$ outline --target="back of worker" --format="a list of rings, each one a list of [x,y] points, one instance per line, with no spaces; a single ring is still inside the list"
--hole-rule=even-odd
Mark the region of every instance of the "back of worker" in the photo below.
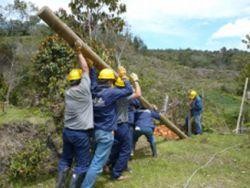
[[[138,109],[137,111],[136,109],[135,116],[135,126],[140,128],[141,129],[154,129],[153,118],[156,119],[160,119],[159,113],[155,111],[147,109]]]
[[[154,135],[153,136],[155,126],[154,126],[153,122],[153,118],[159,120],[160,120],[160,115],[157,111],[146,109],[137,109],[135,113],[135,129],[133,139],[133,148],[135,151],[136,142],[138,141],[139,137],[143,135],[146,136],[147,140],[150,144],[151,152],[152,150],[152,155],[153,157],[157,157],[157,153]]]
[[[64,118],[63,141],[63,150],[61,158],[58,165],[58,177],[56,183],[56,187],[59,188],[64,187],[66,177],[72,164],[75,160],[75,165],[73,169],[73,174],[70,183],[70,188],[80,187],[80,186],[91,161],[90,144],[90,138],[93,127],[93,105],[91,93],[90,88],[91,84],[89,76],[89,69],[86,61],[82,54],[78,50],[77,55],[78,61],[82,69],[74,69],[69,72],[68,78],[70,85],[69,89],[65,90],[65,107]]]
[[[90,88],[90,79],[88,75],[87,74],[83,74],[80,84],[76,86],[70,87],[65,93],[65,102],[64,123],[64,127],[66,127],[70,129],[79,130],[86,130],[92,128],[93,128],[93,105],[91,93]]]
[[[95,72],[92,68],[91,73],[91,84],[94,109],[94,118],[95,138],[94,136],[95,144],[95,152],[88,171],[82,185],[85,188],[89,188],[93,187],[96,180],[97,176],[102,170],[103,167],[107,161],[110,154],[114,138],[113,132],[116,128],[117,111],[116,106],[116,101],[131,94],[132,94],[132,88],[130,84],[127,80],[124,79],[125,87],[120,89],[119,88],[111,87],[115,79],[114,72],[110,69],[103,69],[99,74],[98,79],[98,83]]]

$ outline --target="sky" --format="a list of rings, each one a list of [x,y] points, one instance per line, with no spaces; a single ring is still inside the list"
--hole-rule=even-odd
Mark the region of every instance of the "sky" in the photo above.
[[[130,30],[134,36],[138,36],[142,39],[149,49],[184,49],[188,48],[202,50],[219,50],[223,47],[230,48],[236,48],[246,50],[246,46],[240,41],[244,39],[246,34],[250,34],[250,0],[120,0],[127,5],[127,12],[122,17],[126,20]],[[69,10],[67,6],[70,0],[28,0],[40,8],[45,5],[49,6],[52,10],[56,10],[59,8],[63,8]],[[0,0],[0,5],[5,5],[8,3],[13,3],[13,0]]]

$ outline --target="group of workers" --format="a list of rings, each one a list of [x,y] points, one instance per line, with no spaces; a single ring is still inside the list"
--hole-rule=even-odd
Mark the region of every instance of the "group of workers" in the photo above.
[[[145,109],[138,99],[141,95],[141,90],[138,77],[135,73],[131,73],[129,81],[125,67],[118,67],[118,77],[116,77],[113,70],[106,68],[101,70],[97,76],[92,61],[83,57],[79,46],[76,46],[76,52],[77,60],[81,68],[71,70],[67,78],[71,86],[65,92],[65,104],[63,138],[63,149],[61,158],[58,165],[58,175],[56,183],[57,188],[65,187],[67,174],[68,174],[74,161],[74,166],[70,182],[69,187],[74,188],[78,187],[85,188],[90,188],[94,186],[98,175],[105,169],[110,172],[111,179],[116,180],[122,180],[126,178],[121,174],[129,168],[128,162],[134,150],[139,137],[145,135],[150,145],[153,157],[157,156],[156,144],[153,133],[154,129],[153,119],[160,119],[160,113],[155,109],[153,110]],[[190,105],[195,111],[200,102],[194,102],[197,97],[197,92]],[[197,134],[201,134],[201,125],[199,121],[198,125]],[[192,113],[195,119],[200,120],[196,113]],[[190,119],[186,119],[186,124],[189,120]]]

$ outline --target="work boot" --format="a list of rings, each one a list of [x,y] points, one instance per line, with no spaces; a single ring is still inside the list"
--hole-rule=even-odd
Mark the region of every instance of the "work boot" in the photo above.
[[[69,188],[80,188],[84,178],[86,174],[87,173],[84,173],[80,174],[73,174],[71,180]]]
[[[156,144],[154,143],[150,143],[151,151],[152,151],[152,155],[153,157],[157,157],[157,153]]]
[[[70,170],[68,168],[58,173],[58,175],[56,183],[56,188],[64,188],[65,187],[65,183],[68,171]]]

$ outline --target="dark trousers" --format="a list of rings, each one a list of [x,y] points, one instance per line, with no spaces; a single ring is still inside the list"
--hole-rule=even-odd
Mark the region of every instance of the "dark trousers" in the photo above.
[[[64,128],[63,133],[63,149],[62,156],[59,162],[58,169],[59,172],[61,172],[68,168],[70,168],[72,164],[73,160],[75,160],[75,166],[74,168],[73,173],[77,174],[81,174],[86,172],[87,171],[91,161],[90,144],[90,137],[92,133],[91,131],[77,130],[73,130],[66,128]]]
[[[114,141],[112,148],[111,153],[108,164],[112,169],[112,178],[118,178],[127,167],[127,164],[130,157],[131,147],[131,138],[130,127],[128,123],[122,123],[117,125],[119,126],[115,132]]]
[[[135,150],[136,144],[136,143],[138,140],[140,136],[144,135],[147,139],[147,140],[150,144],[151,149],[152,153],[153,156],[157,156],[157,154],[155,140],[153,133],[154,133],[154,129],[149,127],[148,128],[144,128],[140,130],[136,130],[134,131],[133,140],[133,150]]]

